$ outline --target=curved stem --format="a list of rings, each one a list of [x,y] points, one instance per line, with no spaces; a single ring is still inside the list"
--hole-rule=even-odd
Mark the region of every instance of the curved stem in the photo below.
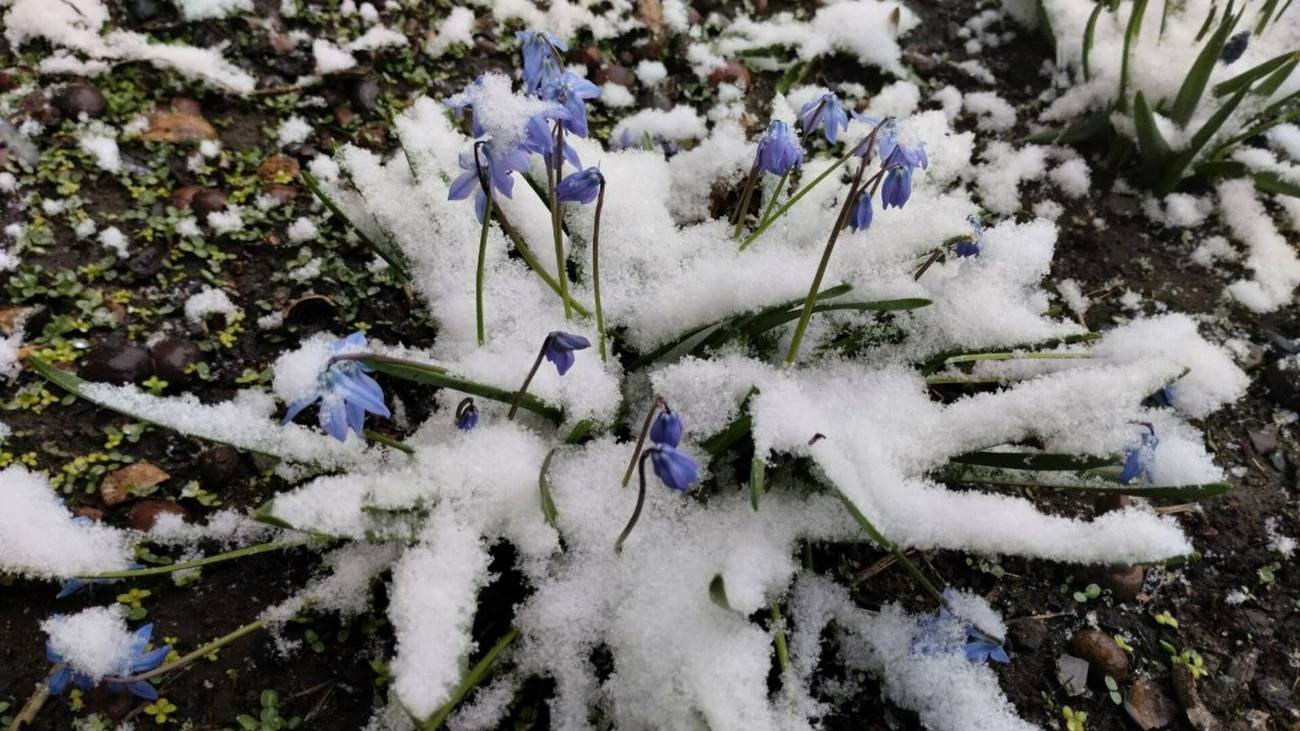
[[[639,474],[640,480],[638,496],[633,513],[628,523],[616,541],[615,546],[616,553],[620,553],[624,542],[637,523],[643,508],[646,492],[645,462],[650,454],[648,450],[641,455],[639,462]]]
[[[746,215],[757,181],[760,176],[759,166],[756,160],[747,177],[745,187],[735,212],[733,215],[735,226],[733,233],[733,238],[739,238],[744,222]]]
[[[603,174],[599,179],[599,190],[594,215],[593,233],[591,242],[592,258],[592,270],[595,312],[597,329],[599,354],[603,363],[607,361],[606,338],[601,300],[599,268],[599,243],[600,225],[605,193],[606,184]]]
[[[479,141],[474,144],[474,153],[477,176],[483,193],[485,197],[485,207],[480,236],[476,275],[476,329],[478,346],[482,346],[485,342],[485,331],[483,297],[485,264],[488,235],[494,205],[489,175],[483,165],[480,156],[480,149],[485,142]]]
[[[421,731],[433,731],[439,728],[446,719],[467,694],[483,681],[501,653],[521,634],[518,629],[512,627],[465,676],[453,692],[450,699],[432,716],[426,721],[420,723]]]
[[[107,579],[124,579],[167,574],[189,569],[196,568],[258,554],[295,546],[301,544],[286,542],[274,542],[254,545],[196,560],[163,566],[141,569],[90,574],[77,577],[84,580]]]
[[[105,678],[106,682],[128,684],[141,681],[176,670],[264,627],[265,623],[263,619],[259,618],[218,639],[213,641],[170,663],[163,664],[156,668],[123,678],[111,677]]]
[[[791,366],[797,358],[801,343],[814,309],[823,278],[839,235],[848,219],[849,214],[862,188],[862,178],[869,158],[864,154],[857,172],[829,237],[796,328],[785,361],[785,368]]]
[[[628,484],[630,480],[634,469],[657,410],[664,402],[662,397],[656,395],[648,412],[637,440],[636,445],[621,484],[625,488]]]
[[[544,341],[543,347],[539,351],[537,356],[534,362],[515,397],[507,416],[508,420],[514,418],[531,382],[538,370],[542,362],[545,352],[546,346]]]
[[[581,317],[588,317],[592,314],[587,308],[571,298],[567,293],[567,287],[562,289],[561,285],[554,279],[529,248],[505,216],[503,211],[497,206],[494,211],[498,221],[528,266],[542,279],[545,284],[564,299]]]
[[[760,226],[767,221],[772,212],[789,177],[790,170],[788,169],[781,176],[765,209],[760,219]]]
[[[563,301],[566,321],[572,320],[572,307],[568,292],[568,277],[562,237],[560,206],[556,190],[561,180],[563,164],[563,125],[557,120],[555,135],[555,149],[554,153],[555,163],[553,176],[548,176],[550,191],[550,202],[557,271],[556,276],[559,284],[561,297]]]

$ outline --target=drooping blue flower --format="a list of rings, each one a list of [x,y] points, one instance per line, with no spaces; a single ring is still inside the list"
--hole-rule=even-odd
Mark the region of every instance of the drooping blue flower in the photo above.
[[[1141,435],[1140,442],[1136,445],[1126,449],[1121,474],[1119,479],[1121,484],[1127,485],[1140,476],[1144,476],[1148,482],[1153,482],[1152,474],[1150,469],[1159,440],[1155,433],[1154,427],[1150,424],[1142,424],[1148,430]]]
[[[454,96],[450,99],[442,101],[444,105],[452,109],[455,119],[460,120],[463,116],[465,109],[472,106],[472,99],[476,96],[475,91],[483,88],[486,82],[485,77],[480,75],[461,93]],[[471,119],[474,137],[483,136],[484,131],[479,120],[472,115]]]
[[[363,435],[366,412],[389,418],[391,414],[385,404],[382,389],[376,381],[367,375],[373,368],[357,360],[341,360],[328,365],[319,375],[313,392],[291,404],[281,424],[287,424],[308,406],[320,399],[319,422],[324,430],[339,441],[346,441],[349,428],[359,435]],[[329,350],[331,356],[364,350],[368,345],[364,333],[356,332],[334,343]]]
[[[480,146],[479,155],[490,186],[494,191],[510,199],[513,191],[513,178],[511,173],[526,169],[528,165],[527,155],[520,149],[511,149],[503,153],[490,142]],[[458,155],[458,165],[465,171],[452,182],[448,194],[448,200],[462,200],[475,193],[475,211],[481,224],[485,219],[487,198],[480,180],[474,152],[469,150]]]
[[[560,203],[574,202],[585,204],[591,203],[597,197],[604,179],[598,168],[591,167],[565,177],[555,188],[557,199]]]
[[[924,142],[904,135],[896,120],[891,118],[884,121],[877,132],[877,145],[880,155],[882,169],[896,167],[917,168],[928,169],[928,160]],[[867,121],[872,118],[858,117]]]
[[[62,599],[85,590],[93,593],[95,586],[119,583],[123,579],[88,579],[75,578],[65,581],[55,599]],[[86,516],[78,516],[73,518],[73,523],[80,525],[91,525],[94,521]],[[128,570],[137,570],[145,567],[140,564],[132,563],[128,566]]]
[[[469,431],[473,429],[477,426],[479,419],[479,414],[472,398],[466,398],[461,401],[456,410],[455,415],[455,421],[457,428],[463,431]]]
[[[542,155],[548,170],[555,169],[555,136],[548,120],[568,118],[569,114],[567,110],[558,107],[553,111],[545,112],[530,118],[527,124],[525,137],[519,148],[528,153],[536,153]],[[570,143],[567,135],[562,142],[562,151],[563,159],[576,169],[582,169],[582,162],[576,149]]]
[[[1155,406],[1169,408],[1174,407],[1174,400],[1176,396],[1176,384],[1172,384],[1163,388],[1151,395],[1150,400]]]
[[[576,359],[573,351],[589,348],[590,344],[589,340],[582,336],[553,330],[547,337],[543,345],[543,353],[546,359],[554,364],[559,375],[564,376],[572,366]]]
[[[569,71],[565,71],[547,83],[541,90],[541,98],[559,104],[569,113],[568,118],[562,119],[560,123],[570,132],[580,137],[586,137],[588,133],[588,124],[584,100],[594,98],[600,94],[600,88],[593,83]]]
[[[525,30],[516,32],[516,38],[522,43],[523,67],[523,76],[526,93],[532,93],[541,88],[555,76],[559,74],[560,66],[555,56],[555,52],[567,52],[567,46],[554,34],[544,31]]]
[[[666,443],[655,445],[647,449],[655,473],[668,487],[681,492],[685,492],[691,484],[698,480],[698,468],[696,464],[689,456]]]
[[[664,402],[663,409],[656,418],[651,427],[649,437],[654,444],[664,445],[676,448],[679,445],[683,430],[679,416]]]
[[[957,258],[978,257],[981,251],[984,229],[978,218],[972,213],[967,219],[972,228],[972,235],[958,240],[955,247],[955,254]]]
[[[1244,53],[1248,46],[1251,33],[1248,29],[1232,36],[1224,45],[1221,51],[1220,59],[1224,65],[1230,65],[1240,58]]]
[[[132,639],[127,654],[120,659],[112,677],[124,678],[160,667],[173,648],[167,645],[146,651],[153,629],[153,623],[142,626],[132,633]],[[61,695],[72,684],[87,691],[95,685],[91,677],[74,669],[69,664],[63,664],[48,681],[51,695]],[[136,696],[154,701],[159,697],[156,688],[146,680],[125,683],[108,681],[107,686],[113,692],[129,692]],[[46,649],[47,659],[53,663],[66,663],[65,658],[53,649],[52,640],[47,642]],[[56,615],[53,619],[60,622],[63,618]]]
[[[788,125],[784,122],[777,120],[772,122],[758,144],[755,164],[762,171],[777,175],[784,175],[793,167],[801,167],[805,155],[797,139],[790,131]]]
[[[917,624],[909,650],[911,655],[949,655],[961,652],[971,663],[984,663],[991,659],[1003,663],[1009,662],[1009,657],[1001,642],[985,633],[972,623],[950,612],[946,606],[941,606],[937,614],[921,619]],[[944,600],[951,601],[954,595],[949,586],[943,590]]]
[[[890,167],[885,174],[880,193],[882,208],[887,209],[891,207],[902,208],[910,197],[912,184],[912,168],[904,166]]]
[[[992,660],[1002,663],[1009,663],[1009,656],[1001,643],[971,625],[967,625],[966,630],[968,640],[964,646],[964,651],[968,660],[973,663],[985,663]]]
[[[812,134],[820,127],[829,143],[836,144],[839,132],[847,128],[848,118],[837,96],[833,93],[828,92],[811,100],[802,106],[798,115],[801,127],[805,136]]]
[[[850,228],[855,231],[868,229],[873,221],[873,204],[871,196],[865,193],[861,193],[851,212],[849,223]]]

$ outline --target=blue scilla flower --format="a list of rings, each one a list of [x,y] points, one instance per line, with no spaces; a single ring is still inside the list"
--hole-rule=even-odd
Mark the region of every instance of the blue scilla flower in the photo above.
[[[903,166],[888,168],[880,192],[882,208],[887,209],[891,207],[902,208],[910,197],[912,186],[912,168]]]
[[[84,590],[93,593],[94,587],[104,585],[119,583],[123,579],[89,579],[73,578],[63,583],[55,599],[62,599],[80,592]],[[78,525],[91,525],[94,521],[84,516],[73,517],[73,522]],[[142,564],[133,563],[128,566],[128,570],[137,570],[145,568]]]
[[[984,229],[978,218],[973,213],[967,219],[972,228],[972,235],[961,239],[956,243],[955,250],[955,255],[959,258],[974,257],[978,257],[981,251]]]
[[[1148,482],[1153,482],[1152,474],[1150,469],[1159,440],[1152,425],[1144,423],[1147,432],[1143,433],[1138,444],[1125,449],[1123,466],[1119,480],[1121,484],[1127,485],[1140,476],[1144,476]]]
[[[687,455],[669,444],[664,443],[655,445],[647,449],[655,473],[668,487],[681,492],[685,492],[689,486],[698,480],[698,468],[695,462]]]
[[[597,197],[604,179],[598,168],[591,167],[565,177],[555,188],[557,199],[560,203],[573,202],[584,204],[590,203]]]
[[[586,137],[588,133],[587,115],[584,100],[594,98],[599,95],[600,89],[594,83],[578,76],[572,72],[566,71],[553,79],[541,89],[541,98],[561,105],[568,113],[568,117],[561,120],[561,124],[570,132],[580,137]]]
[[[569,117],[569,111],[557,107],[555,110],[536,115],[528,120],[526,127],[526,135],[520,146],[521,150],[528,153],[536,153],[542,155],[549,171],[555,167],[555,137],[548,121],[552,119],[561,119]],[[576,169],[582,169],[582,163],[578,153],[566,137],[562,142],[562,151],[563,159]]]
[[[118,665],[113,673],[114,677],[123,678],[159,668],[173,649],[168,645],[146,651],[154,628],[151,622],[133,631],[131,643],[126,654],[118,660]],[[93,679],[86,674],[78,671],[68,664],[63,664],[48,681],[51,695],[61,695],[72,684],[87,691],[95,685]],[[106,684],[113,693],[126,691],[144,699],[155,700],[159,697],[156,688],[146,680],[123,683],[110,681]],[[47,659],[53,663],[66,663],[66,658],[53,649],[52,640],[46,644]],[[59,622],[64,619],[56,614],[53,621]]]
[[[778,120],[772,122],[758,144],[755,165],[762,171],[777,175],[784,175],[793,167],[802,166],[804,154],[797,138],[792,135],[787,124]]]
[[[851,212],[849,222],[850,228],[855,231],[868,229],[873,221],[873,206],[872,197],[864,192],[860,195]]]
[[[1224,65],[1230,65],[1240,58],[1244,53],[1247,48],[1251,32],[1247,30],[1238,33],[1232,36],[1224,45],[1221,52],[1220,59]]]
[[[589,348],[591,343],[583,336],[557,331],[549,333],[543,345],[543,354],[547,360],[555,364],[558,374],[562,376],[571,368],[575,361],[574,351]]]
[[[973,663],[986,663],[990,660],[1002,663],[1009,663],[1009,657],[1002,643],[984,633],[973,626],[966,626],[967,640],[963,648],[968,660]]]
[[[478,157],[483,166],[489,185],[493,190],[507,198],[511,198],[513,190],[513,173],[528,168],[528,159],[526,153],[519,149],[512,149],[502,152],[490,142],[479,146]],[[448,195],[448,200],[462,200],[475,193],[475,210],[480,224],[485,220],[487,199],[479,175],[478,164],[473,150],[459,154],[458,163],[464,172],[451,183]]]
[[[291,404],[281,424],[287,424],[308,406],[320,399],[319,423],[324,430],[339,441],[345,441],[349,427],[359,435],[363,435],[365,414],[370,413],[385,417],[392,416],[385,404],[382,389],[376,381],[367,375],[373,368],[357,360],[338,360],[329,365],[319,374],[314,392]],[[330,349],[331,356],[364,350],[368,345],[364,333],[357,332],[334,343]]]
[[[655,444],[664,445],[676,448],[679,444],[683,431],[683,427],[679,416],[667,404],[663,402],[663,411],[659,413],[652,425],[649,434],[651,441]]]
[[[516,38],[521,42],[523,59],[523,76],[526,93],[532,93],[543,87],[546,83],[559,73],[560,68],[555,56],[555,52],[567,52],[567,46],[554,34],[544,31],[525,30],[516,32]]]
[[[914,655],[949,655],[962,652],[971,663],[986,663],[989,659],[1004,663],[1009,662],[1009,657],[1001,642],[985,633],[968,621],[950,612],[946,606],[941,606],[937,614],[919,620],[908,653]],[[952,601],[954,591],[949,587],[942,592],[945,601]]]
[[[840,130],[846,129],[848,121],[847,115],[835,93],[828,92],[811,100],[803,105],[798,114],[799,121],[805,137],[821,127],[827,141],[832,144],[836,143]]]
[[[928,160],[924,142],[913,138],[909,139],[903,134],[895,120],[891,118],[881,123],[877,135],[877,144],[880,154],[882,168],[903,167],[928,169]],[[864,121],[872,122],[874,118],[858,116]]]
[[[479,421],[479,413],[472,398],[468,397],[461,401],[456,410],[455,415],[455,421],[457,428],[463,431],[469,431],[475,428]]]

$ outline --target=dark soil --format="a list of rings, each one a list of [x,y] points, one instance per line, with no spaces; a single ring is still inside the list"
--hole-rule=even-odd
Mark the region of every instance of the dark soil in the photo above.
[[[68,134],[45,135],[41,174],[23,173],[12,160],[1,164],[41,197],[60,199],[58,169],[79,183],[84,208],[101,226],[117,225],[143,254],[93,270],[105,253],[94,240],[78,240],[65,220],[51,215],[51,239],[4,280],[9,305],[45,307],[28,328],[28,344],[75,355],[74,370],[92,345],[142,341],[161,328],[198,346],[208,373],[190,378],[188,389],[207,401],[226,399],[305,335],[362,321],[381,339],[429,342],[435,335],[416,298],[387,275],[367,273],[370,253],[329,226],[308,251],[287,240],[287,224],[310,210],[310,193],[294,179],[295,199],[245,235],[214,237],[209,251],[182,249],[173,234],[158,235],[171,193],[185,186],[210,186],[246,204],[271,182],[256,180],[256,168],[276,151],[275,130],[291,113],[304,116],[317,133],[285,151],[305,164],[316,152],[349,142],[385,151],[395,147],[388,123],[410,100],[426,92],[440,99],[488,68],[510,69],[515,59],[496,49],[496,38],[514,30],[480,22],[475,47],[436,61],[391,48],[308,90],[282,90],[311,66],[309,52],[276,53],[272,31],[239,18],[187,25],[176,23],[165,3],[125,0],[114,8],[116,25],[193,43],[231,40],[225,55],[259,76],[264,92],[242,101],[150,69],[130,65],[90,82],[110,97],[105,121],[117,125],[180,97],[193,99],[219,131],[227,155],[221,169],[193,173],[184,162],[194,145],[123,143],[123,156],[148,172],[133,176],[101,174]],[[1234,491],[1174,514],[1202,556],[1183,567],[1150,567],[1137,598],[1120,604],[1110,592],[1081,605],[1071,595],[1093,581],[1110,591],[1111,571],[1010,559],[994,564],[951,552],[927,556],[928,569],[946,584],[983,591],[1011,622],[1013,660],[997,668],[1006,694],[1026,720],[1060,725],[1063,704],[1087,711],[1091,730],[1134,727],[1104,691],[1070,699],[1056,679],[1055,663],[1088,614],[1107,634],[1122,634],[1133,648],[1121,692],[1147,677],[1172,699],[1169,656],[1159,641],[1199,652],[1211,674],[1198,685],[1201,697],[1226,729],[1294,729],[1300,654],[1300,573],[1268,546],[1263,523],[1273,517],[1281,534],[1300,536],[1295,465],[1300,448],[1279,404],[1257,378],[1277,349],[1264,349],[1250,368],[1257,381],[1243,400],[1201,424],[1218,459],[1233,476]],[[168,678],[159,690],[195,728],[231,728],[240,714],[257,715],[262,690],[278,690],[283,717],[302,716],[305,729],[356,731],[386,695],[383,674],[371,662],[391,653],[380,582],[374,613],[350,621],[308,616],[285,632],[291,642],[315,634],[286,657],[262,634],[244,639]],[[1095,180],[1090,198],[1064,201],[1053,280],[1075,279],[1096,302],[1083,317],[1094,330],[1134,315],[1117,302],[1124,290],[1136,291],[1148,315],[1163,307],[1201,315],[1206,336],[1267,346],[1271,339],[1300,337],[1295,308],[1260,317],[1219,298],[1225,282],[1187,261],[1191,246],[1179,229],[1152,228],[1135,199],[1109,191],[1115,173],[1104,168],[1099,150],[1085,149]],[[135,500],[109,507],[96,490],[99,474],[76,471],[75,458],[95,454],[158,465],[172,476],[152,498],[176,501],[198,522],[218,507],[181,492],[193,480],[225,507],[249,510],[285,488],[258,458],[204,455],[208,445],[158,428],[106,449],[107,428],[127,427],[131,420],[71,399],[37,408],[17,404],[25,388],[39,396],[42,380],[26,370],[6,391],[3,421],[15,429],[2,454],[67,478],[68,505],[104,510],[104,521],[123,526]],[[174,636],[182,654],[236,627],[305,584],[319,565],[316,553],[298,549],[205,568],[200,579],[180,588],[164,575],[129,584],[153,592],[144,602],[157,639]],[[52,584],[0,581],[0,701],[14,714],[48,672],[39,623],[54,612],[76,612],[128,587],[97,587],[100,596],[55,600]],[[906,58],[924,86],[982,87],[950,64],[967,59],[958,29],[976,10],[961,0],[911,2],[924,23],[906,39]],[[713,91],[691,74],[674,38],[641,34],[598,46],[604,60],[630,68],[655,48],[671,74],[659,90],[637,90],[640,105],[708,104]],[[1017,107],[1022,126],[1038,111],[1042,62],[1055,56],[1047,40],[1007,24],[1017,39],[977,56],[1001,81],[996,91]],[[137,717],[145,704],[96,691],[75,711],[66,696],[50,699],[31,728],[63,731],[79,716]],[[914,717],[883,702],[869,680],[866,694],[841,702],[827,729],[919,728]],[[249,318],[233,331],[218,317],[194,328],[177,308],[188,293],[225,282]],[[854,586],[864,607],[901,599],[925,606],[908,576],[894,566]],[[817,546],[814,567],[850,579],[882,557],[863,546]],[[504,728],[546,728],[548,684],[542,679],[527,685]],[[807,68],[803,83],[888,82],[844,58],[830,58]],[[384,10],[383,24],[403,30],[417,49],[447,10]],[[358,20],[328,12],[280,22],[316,35],[357,34]],[[525,593],[503,545],[496,554],[498,611]],[[16,53],[0,43],[1,80],[29,81],[39,48]],[[393,383],[414,424],[427,418],[428,389]],[[511,621],[507,612],[483,612],[474,633],[488,647]],[[752,108],[759,119],[779,76],[753,69]],[[39,204],[9,199],[0,209],[0,227],[39,216]],[[1042,495],[1050,509],[1084,516],[1097,510],[1089,501],[1065,495]],[[323,276],[305,284],[282,275],[313,257],[323,258]],[[1259,653],[1253,676],[1233,681],[1227,665],[1251,649]],[[613,117],[596,106],[591,120],[595,136],[607,139]],[[283,328],[261,331],[253,320],[271,312],[288,312]],[[754,2],[755,13],[809,9],[802,3]],[[693,2],[702,13],[734,14],[740,3]],[[1157,623],[1152,615],[1167,611],[1179,620],[1178,630]],[[78,303],[92,289],[117,306]],[[570,45],[570,59],[588,58],[583,38]],[[1025,195],[1024,208],[1055,192],[1044,188]],[[83,284],[75,294],[59,288],[60,274]],[[362,81],[378,86],[377,98],[356,92]],[[294,107],[304,96],[320,96],[324,105]],[[1230,591],[1250,595],[1242,604],[1227,603]],[[1181,712],[1171,727],[1194,728]]]

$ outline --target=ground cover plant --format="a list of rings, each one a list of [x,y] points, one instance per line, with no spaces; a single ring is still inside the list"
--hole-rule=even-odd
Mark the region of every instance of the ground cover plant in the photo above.
[[[0,547],[5,633],[0,712],[16,728],[921,728],[1250,727],[1291,722],[1297,615],[1293,597],[1295,345],[1292,207],[1284,104],[1266,130],[1225,112],[1216,137],[1241,168],[1204,169],[1164,190],[1148,165],[1152,124],[1173,140],[1155,85],[1148,115],[1134,103],[1137,168],[1102,146],[1042,130],[1085,95],[1123,138],[1126,93],[1055,68],[1039,33],[1050,28],[1060,60],[1071,17],[1092,27],[1089,75],[1142,46],[1117,28],[1128,4],[918,6],[863,0],[822,5],[641,3],[483,5],[207,2],[101,4],[98,0],[12,0],[5,8],[6,216],[5,402]],[[1291,14],[1268,3],[1246,61],[1292,38]],[[1226,9],[1203,54],[1220,62],[1245,11]],[[1212,11],[1187,3],[1162,11],[1176,32]],[[1288,92],[1289,68],[1271,91],[1247,84],[1269,106]]]

